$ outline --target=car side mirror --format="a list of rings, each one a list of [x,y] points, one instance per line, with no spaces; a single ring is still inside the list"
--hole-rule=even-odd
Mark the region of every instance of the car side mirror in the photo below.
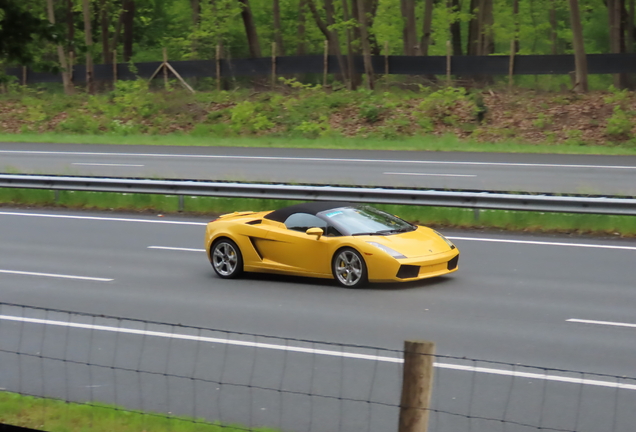
[[[317,240],[319,240],[324,233],[324,230],[321,228],[315,227],[313,228],[309,228],[306,232],[307,235],[315,235],[317,236]]]

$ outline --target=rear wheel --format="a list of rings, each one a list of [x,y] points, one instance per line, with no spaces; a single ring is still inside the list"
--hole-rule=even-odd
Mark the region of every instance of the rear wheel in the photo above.
[[[367,268],[363,258],[355,249],[349,248],[342,248],[334,256],[332,263],[332,270],[335,280],[342,286],[348,288],[359,288],[365,285],[368,280]]]
[[[230,239],[224,238],[216,241],[213,244],[210,252],[212,264],[215,271],[221,278],[229,279],[239,277],[243,272],[243,259],[239,247]]]

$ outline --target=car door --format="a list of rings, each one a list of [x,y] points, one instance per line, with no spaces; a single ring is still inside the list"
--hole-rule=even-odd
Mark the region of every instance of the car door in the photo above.
[[[267,241],[262,243],[261,250],[264,260],[268,264],[278,266],[280,270],[296,273],[322,275],[328,275],[332,273],[330,268],[334,237],[321,236],[319,240],[315,235],[306,235],[306,229],[318,227],[326,231],[327,223],[316,216],[304,213],[297,213],[290,216],[285,222],[285,228],[272,228],[267,236]]]

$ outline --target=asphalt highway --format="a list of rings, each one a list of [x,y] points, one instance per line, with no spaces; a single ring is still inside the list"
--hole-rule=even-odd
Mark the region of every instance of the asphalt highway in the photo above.
[[[330,281],[259,275],[228,281],[217,278],[202,251],[204,219],[188,217],[14,209],[1,208],[0,217],[0,302],[298,339],[369,346],[400,350],[405,339],[435,340],[439,355],[510,363],[506,366],[452,358],[439,360],[435,399],[438,409],[494,418],[506,407],[506,415],[529,424],[579,431],[630,431],[636,416],[632,409],[636,388],[615,386],[623,380],[512,366],[516,364],[620,376],[635,377],[636,337],[635,241],[631,240],[447,231],[461,251],[460,270],[451,276],[410,284],[373,285],[363,290],[343,290]],[[255,377],[229,398],[220,399],[235,407],[201,408],[204,415],[249,423],[268,424],[273,418],[287,430],[393,430],[396,412],[389,407],[357,408],[371,411],[348,411],[343,391],[355,399],[370,395],[379,400],[399,403],[399,369],[390,361],[355,363],[362,360],[311,356],[313,371],[325,370],[325,381],[306,385],[352,384],[330,399],[320,401],[311,415],[301,415],[311,397],[290,398],[285,415],[276,410],[277,402],[249,387],[273,379],[271,369],[285,361],[290,371],[280,379],[290,388],[303,376],[299,368],[309,360],[298,353],[284,361],[275,350],[260,350],[252,344],[250,348],[228,347],[226,381],[244,360],[243,353],[260,360],[249,376]],[[122,364],[134,369],[144,356],[161,371],[184,368],[169,360],[171,355],[196,365],[196,355],[183,346],[156,338],[125,335],[115,339],[88,339],[82,328],[69,330],[45,323],[15,322],[26,312],[5,307],[0,313],[0,340],[7,346],[40,352],[36,347],[51,343],[51,353],[66,345],[66,354],[77,360],[112,364],[115,340]],[[56,394],[62,384],[59,366],[37,363],[39,374],[24,375],[11,353],[2,352],[0,374],[0,387]],[[94,389],[111,401],[139,407],[141,396],[124,390],[136,383],[123,372],[83,372],[79,364],[65,367],[78,385],[64,388],[73,398],[84,399],[88,388],[81,382],[121,382],[118,394]],[[151,375],[143,379],[147,408],[190,414],[194,389],[168,385],[169,378]],[[468,427],[466,418],[450,419],[437,414],[435,431],[534,430],[474,422]],[[518,371],[573,377],[584,380],[573,383],[519,375]],[[230,402],[247,391],[254,409],[242,412]],[[333,416],[328,405],[335,400],[341,412],[351,412],[354,418]],[[363,371],[379,378],[372,387],[354,372]],[[175,403],[152,401],[169,390]],[[475,366],[508,371],[503,375],[486,371],[476,372]],[[121,328],[134,323],[85,322]],[[34,317],[48,321],[61,319],[54,313]],[[589,383],[600,379],[610,383],[609,388]],[[339,376],[347,362],[353,375]],[[59,338],[77,341],[71,348]],[[308,426],[301,422],[309,418],[319,422]],[[324,426],[337,417],[339,425]],[[287,346],[290,342],[267,342]]]
[[[0,171],[10,172],[156,178],[166,178],[351,185],[361,185],[520,192],[568,193],[635,196],[636,192],[636,156],[605,156],[526,154],[463,153],[443,152],[322,150],[304,149],[155,146],[128,146],[26,143],[0,143]]]

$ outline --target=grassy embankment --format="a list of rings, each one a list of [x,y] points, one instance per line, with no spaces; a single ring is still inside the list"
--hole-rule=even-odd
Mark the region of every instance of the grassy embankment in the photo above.
[[[630,92],[613,90],[588,94],[480,91],[446,88],[421,88],[417,91],[396,90],[372,92],[325,91],[319,87],[304,86],[294,82],[281,86],[278,92],[200,92],[192,96],[177,89],[152,91],[144,81],[121,82],[114,91],[93,96],[79,93],[73,96],[14,87],[11,93],[0,96],[0,141],[253,147],[504,152],[636,155],[636,96]],[[409,219],[436,226],[471,227],[490,227],[515,230],[554,231],[636,235],[636,218],[592,215],[542,214],[526,212],[480,211],[477,219],[473,210],[403,206],[393,206],[390,210]],[[27,205],[61,205],[76,208],[151,210],[164,213],[177,211],[177,197],[83,193],[60,193],[56,203],[53,192],[4,190],[0,194],[0,203]],[[184,211],[198,213],[219,213],[242,209],[271,209],[288,203],[251,200],[186,198]],[[17,171],[0,162],[0,169],[6,172]]]
[[[128,411],[114,405],[100,404],[84,404],[68,403],[54,399],[45,399],[19,395],[14,393],[0,392],[0,424],[4,423],[12,425],[50,432],[82,432],[86,431],[95,432],[140,432],[144,431],[163,432],[242,432],[248,431],[261,432],[275,432],[274,429],[260,428],[249,429],[239,425],[223,425],[210,423],[203,420],[185,417],[167,416],[162,414]]]
[[[153,91],[144,80],[119,81],[113,91],[92,95],[78,93],[72,96],[13,85],[9,93],[0,95],[0,139],[4,141],[35,141],[92,143],[210,145],[374,149],[392,150],[481,151],[604,154],[636,154],[636,94],[611,89],[582,95],[569,92],[539,93],[527,90],[508,91],[412,86],[408,90],[392,87],[379,91],[331,89],[301,84],[292,80],[280,85],[275,91],[259,92],[242,89],[232,91],[187,93],[178,88]]]

